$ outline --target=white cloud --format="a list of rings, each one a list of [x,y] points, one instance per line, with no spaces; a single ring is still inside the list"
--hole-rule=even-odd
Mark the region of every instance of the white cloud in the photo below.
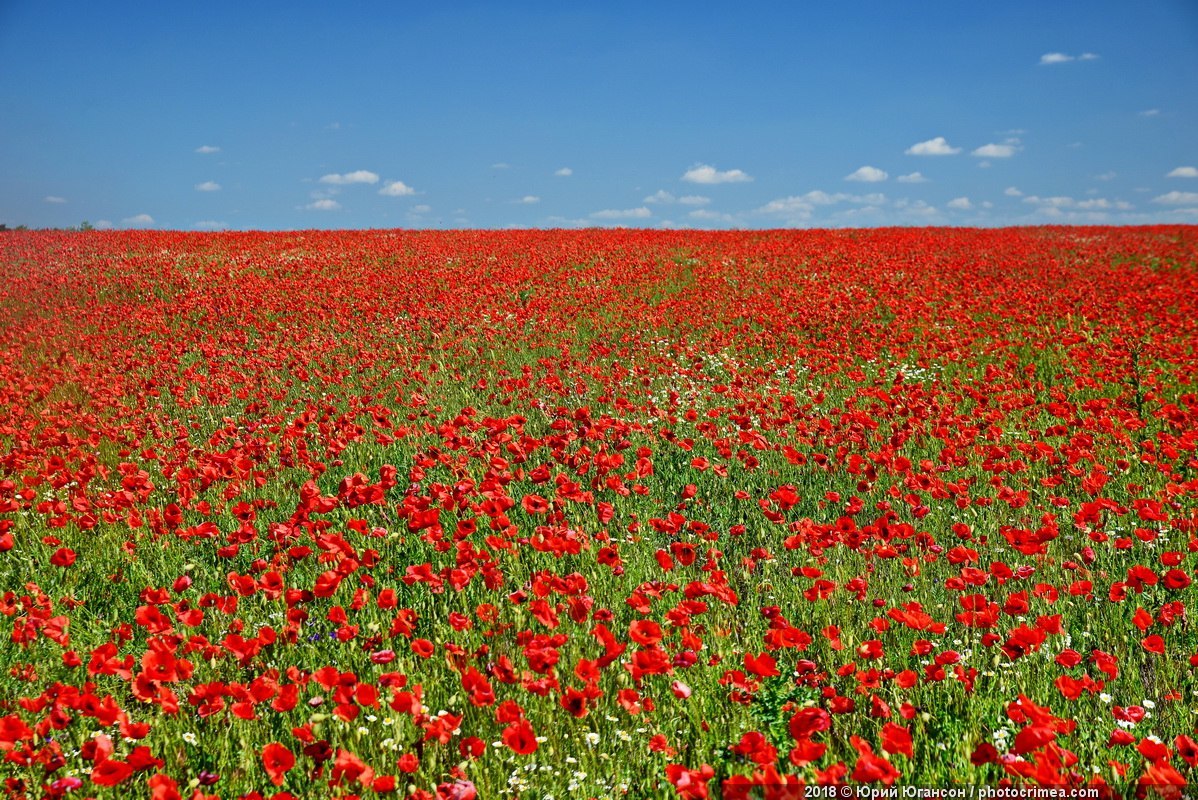
[[[1133,205],[1125,201],[1113,201],[1103,198],[1095,198],[1090,200],[1080,201],[1076,204],[1077,208],[1085,210],[1104,210],[1108,209],[1127,210],[1134,209]]]
[[[688,213],[688,216],[693,219],[710,222],[719,222],[729,224],[733,223],[737,220],[730,214],[718,212],[706,209],[697,209]]]
[[[216,153],[221,151],[221,148],[217,146],[204,145],[199,147],[195,151],[196,153],[205,154],[211,154]]]
[[[902,214],[906,216],[923,217],[930,217],[938,214],[939,212],[937,208],[928,204],[922,200],[912,201],[906,198],[898,199],[893,206]]]
[[[562,167],[555,171],[553,175],[560,177],[568,177],[573,174],[573,170],[568,167]]]
[[[1160,204],[1173,205],[1181,205],[1198,204],[1198,192],[1182,192],[1175,190],[1154,198],[1152,202]]]
[[[337,185],[343,185],[363,183],[368,184],[373,184],[379,182],[379,176],[371,171],[365,170],[358,170],[352,172],[341,174],[328,174],[323,176],[318,180],[322,183]]]
[[[928,179],[919,172],[917,171],[909,174],[899,176],[896,180],[901,183],[907,183],[911,184],[928,182]]]
[[[1004,195],[1012,197],[1019,197],[1023,195],[1023,192],[1017,188],[1012,186],[1013,187],[1007,187],[1004,191]]]
[[[113,228],[113,223],[109,220],[103,219],[99,219],[95,224],[96,229],[105,230]]]
[[[944,137],[941,136],[915,144],[908,148],[904,153],[909,155],[930,156],[938,156],[953,155],[961,152],[961,148],[955,148],[950,146]]]
[[[685,172],[681,180],[693,183],[704,184],[717,184],[752,181],[752,177],[739,169],[721,171],[712,166],[704,164],[696,164]]]
[[[814,190],[801,195],[775,199],[756,209],[754,213],[761,215],[782,217],[791,221],[804,221],[810,218],[816,207],[837,205],[846,202],[875,206],[886,203],[886,195],[879,193],[871,193],[863,195],[852,195],[845,193],[830,194],[821,190]]]
[[[595,212],[590,215],[593,219],[643,219],[652,216],[652,212],[647,208],[644,206],[632,209],[607,209]]]
[[[195,190],[202,192],[213,192],[218,191],[222,188],[219,184],[213,181],[206,181],[195,185]]]
[[[150,214],[143,213],[122,219],[122,224],[126,225],[139,226],[152,225],[154,224],[154,220]]]
[[[1145,117],[1155,117],[1160,115],[1161,113],[1160,109],[1156,108],[1151,108],[1138,112],[1139,115]]]
[[[968,197],[961,196],[951,200],[945,205],[949,208],[961,210],[968,210],[973,207]]]
[[[341,209],[341,205],[337,201],[327,198],[315,200],[302,208],[306,210],[327,211],[335,211]]]
[[[413,207],[410,211],[410,213],[415,214],[425,214],[431,211],[431,206],[424,204],[420,204]]]
[[[378,193],[381,195],[393,197],[408,196],[416,193],[414,189],[401,181],[387,181]]]
[[[849,198],[849,195],[843,193],[829,194],[821,190],[813,190],[799,197],[799,199],[813,205],[830,205],[838,203]]]
[[[1050,205],[1037,208],[1036,214],[1056,224],[1066,223],[1073,224],[1141,224],[1159,222],[1161,212],[1151,213],[1135,212],[1133,205],[1124,201],[1112,201],[1100,198],[1099,199],[1080,201],[1073,205]],[[1177,212],[1171,208],[1166,214],[1172,215]]]
[[[1058,207],[1046,206],[1037,209],[1037,213],[1043,216],[1056,221],[1064,223],[1070,220],[1077,221],[1088,220],[1086,221],[1096,222],[1105,220],[1108,215],[1104,212],[1079,212],[1073,211],[1067,212]]]
[[[195,223],[193,226],[196,230],[215,230],[213,231],[225,230],[229,227],[226,222],[210,220],[203,220]]]
[[[535,204],[540,202],[541,198],[538,196],[530,195],[526,195],[519,200],[519,203],[524,204]]]
[[[653,194],[645,197],[642,202],[648,204],[671,204],[676,202],[684,205],[699,206],[705,205],[711,202],[710,198],[698,195],[689,195],[678,197],[664,190],[659,190]]]
[[[1093,212],[1110,210],[1127,211],[1134,209],[1133,204],[1120,200],[1111,200],[1099,197],[1080,201],[1068,196],[1039,197],[1034,195],[1024,197],[1023,202],[1036,206],[1039,212],[1048,216],[1061,217],[1064,209],[1076,209],[1087,212]],[[1099,221],[1099,217],[1074,214],[1071,218],[1081,220]],[[1194,201],[1198,201],[1198,194],[1193,194]],[[1184,199],[1176,202],[1186,202]]]
[[[491,169],[501,170],[505,170],[510,168],[509,164],[505,162],[496,162],[491,165]]]
[[[878,168],[869,165],[863,166],[844,178],[847,181],[870,182],[879,182],[884,181],[889,177],[887,172]]]
[[[1031,195],[1024,198],[1023,202],[1045,208],[1066,208],[1074,206],[1076,201],[1072,197],[1064,196],[1040,197],[1035,195]]]
[[[1093,176],[1097,180],[1104,181],[1108,181],[1112,180],[1117,177],[1117,173],[1113,171],[1110,171]]]
[[[1077,57],[1063,53],[1057,52],[1050,52],[1042,55],[1039,61],[1040,65],[1052,65],[1071,62],[1076,60],[1081,61],[1090,61],[1099,59],[1099,55],[1091,52],[1086,52]]]
[[[54,204],[63,204],[68,201],[63,197],[50,195],[43,198],[43,202]]]
[[[990,143],[974,149],[971,154],[974,156],[988,158],[1008,158],[1014,155],[1018,148],[1017,140],[1013,142],[999,144],[997,143]]]
[[[1198,178],[1198,168],[1191,166],[1178,166],[1167,174],[1166,177],[1177,178]]]
[[[555,227],[570,228],[579,228],[593,226],[595,225],[591,220],[583,218],[570,218],[552,215],[547,218],[547,222]]]

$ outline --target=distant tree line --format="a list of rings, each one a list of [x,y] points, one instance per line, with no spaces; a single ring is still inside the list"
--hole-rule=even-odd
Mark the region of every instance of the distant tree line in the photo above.
[[[86,231],[91,231],[96,229],[89,221],[84,220],[77,226],[69,226],[65,228],[46,228],[49,230]],[[27,225],[22,224],[11,227],[4,223],[0,223],[0,233],[12,231],[26,231],[30,229]]]

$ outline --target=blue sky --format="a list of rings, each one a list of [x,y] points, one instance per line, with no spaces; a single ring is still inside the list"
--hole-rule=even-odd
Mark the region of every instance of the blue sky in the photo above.
[[[0,222],[11,225],[245,229],[424,227],[783,227],[1198,222],[1198,4],[1190,0],[1115,2],[882,2],[703,4],[658,2],[550,3],[113,3],[0,0]]]

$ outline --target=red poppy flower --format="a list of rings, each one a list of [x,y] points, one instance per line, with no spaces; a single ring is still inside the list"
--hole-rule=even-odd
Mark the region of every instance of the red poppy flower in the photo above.
[[[888,721],[883,726],[881,733],[882,749],[887,753],[904,755],[910,758],[914,758],[912,738],[908,729]]]
[[[1188,735],[1180,734],[1174,740],[1174,745],[1182,759],[1191,767],[1198,767],[1198,742]]]
[[[851,776],[853,780],[865,783],[881,783],[885,785],[892,785],[897,779],[901,777],[901,773],[886,759],[875,754],[870,746],[860,737],[852,736],[849,741],[857,751],[859,755]]]
[[[690,769],[680,764],[669,764],[666,768],[666,777],[674,787],[680,800],[706,800],[709,796],[709,782],[714,776],[714,770],[709,764],[704,764],[698,769]]]
[[[289,749],[280,743],[272,742],[263,747],[261,757],[264,767],[272,783],[276,786],[282,785],[285,775],[295,764],[295,757]]]
[[[76,554],[72,549],[65,547],[61,547],[54,552],[49,560],[51,564],[58,567],[68,567],[74,564],[76,560]]]
[[[106,759],[95,765],[91,772],[90,778],[93,783],[103,786],[115,786],[120,784],[133,774],[133,767],[124,761]]]
[[[791,718],[789,724],[789,730],[796,741],[801,741],[809,738],[817,733],[828,730],[831,726],[831,716],[826,710],[816,707],[809,707],[798,710]]]
[[[177,782],[170,777],[162,773],[158,773],[150,777],[147,782],[147,786],[150,791],[150,800],[181,800],[181,795],[179,791]]]
[[[549,503],[544,497],[534,494],[527,494],[522,500],[522,506],[525,511],[530,514],[541,514],[546,513],[549,509]]]
[[[539,746],[533,729],[530,723],[523,718],[507,726],[502,733],[502,740],[510,749],[519,754],[526,755],[535,752]]]
[[[662,630],[659,624],[650,620],[639,620],[632,622],[629,628],[629,634],[631,639],[638,644],[645,646],[653,645],[661,641],[662,637]]]
[[[481,757],[486,752],[486,743],[481,739],[473,736],[462,739],[458,746],[460,757],[474,759]]]
[[[749,653],[744,654],[744,663],[746,671],[760,677],[773,677],[781,674],[776,665],[776,661],[767,651],[756,655]]]

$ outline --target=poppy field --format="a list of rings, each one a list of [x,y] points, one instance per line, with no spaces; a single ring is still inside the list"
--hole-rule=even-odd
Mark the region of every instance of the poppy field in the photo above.
[[[1111,795],[1177,791],[1198,775],[1198,227],[895,229],[844,231],[352,231],[200,234],[148,231],[0,233],[0,794],[12,798],[586,798],[825,797],[801,788],[829,784],[1103,787]]]

